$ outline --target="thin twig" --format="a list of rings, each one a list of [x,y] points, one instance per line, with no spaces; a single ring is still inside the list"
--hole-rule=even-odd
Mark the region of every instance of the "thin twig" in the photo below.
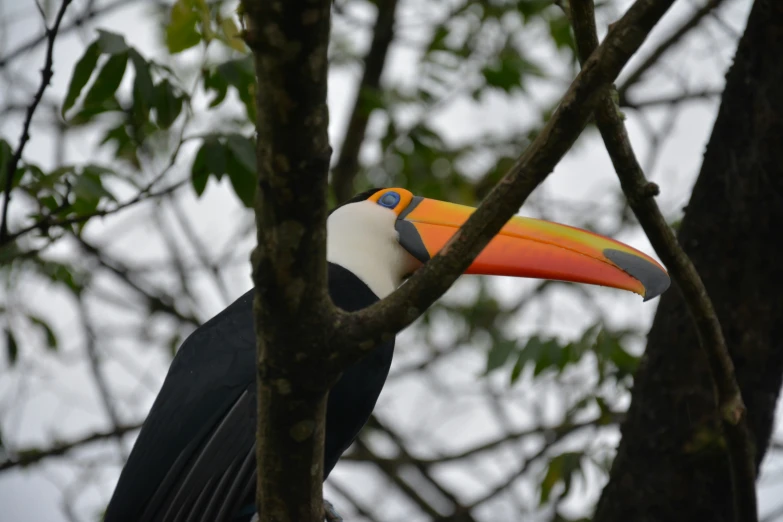
[[[638,66],[630,73],[618,90],[620,96],[620,100],[625,100],[629,89],[640,81],[643,76],[654,66],[656,65],[665,54],[682,41],[684,36],[690,31],[699,25],[701,21],[715,9],[719,7],[725,0],[709,0],[706,4],[695,12],[673,32],[659,44],[657,48]]]
[[[53,74],[53,53],[55,40],[65,13],[72,0],[63,0],[53,26],[45,30],[47,41],[45,64],[41,72],[41,82],[27,111],[18,145],[7,165],[4,192],[5,196],[0,221],[0,244],[3,244],[7,233],[7,217],[13,184],[17,173],[17,168],[25,147],[30,137],[29,132],[33,117],[46,89],[49,85]]]
[[[113,427],[113,431],[117,432],[122,425],[119,418],[109,385],[101,367],[101,362],[96,343],[96,336],[88,315],[87,309],[84,299],[77,300],[80,317],[85,334],[85,345],[91,372],[106,414]],[[122,434],[117,433],[116,438],[122,460],[126,460],[128,455],[123,445]]]
[[[414,503],[431,518],[436,519],[443,516],[428,500],[423,497],[420,491],[401,478],[397,471],[396,465],[378,457],[365,443],[360,437],[355,442],[356,447],[361,451],[369,455],[368,459],[376,463],[381,471],[390,478],[393,483]]]
[[[655,96],[638,100],[639,101],[625,99],[620,101],[621,107],[625,107],[637,110],[660,106],[667,106],[672,107],[687,102],[697,100],[705,100],[709,101],[720,96],[723,92],[722,88],[718,89],[714,88],[708,88],[702,90],[682,93],[675,95],[671,95]]]
[[[397,446],[402,457],[408,459],[424,478],[428,480],[439,493],[453,504],[453,512],[462,514],[462,522],[476,522],[472,515],[460,502],[456,496],[441,485],[435,478],[431,476],[430,469],[426,466],[417,462],[411,457],[406,448],[403,439],[390,427],[381,422],[378,417],[373,415],[368,422],[369,425],[384,432]]]
[[[358,514],[362,517],[374,522],[376,522],[376,518],[369,510],[369,508],[365,507],[360,499],[358,499],[350,489],[341,485],[335,478],[330,477],[329,482],[329,486],[333,489],[346,500],[352,504]]]
[[[13,452],[15,456],[9,459],[0,462],[0,472],[19,467],[25,467],[39,462],[50,457],[61,456],[73,450],[87,445],[96,442],[117,437],[140,428],[142,423],[135,423],[119,425],[108,431],[101,431],[73,440],[65,442],[59,442],[48,448],[40,448],[30,447],[21,449]]]
[[[358,89],[351,115],[338,158],[332,172],[332,187],[338,202],[342,202],[353,196],[353,181],[359,169],[359,153],[364,140],[367,127],[374,103],[368,103],[368,95],[376,97],[389,48],[394,38],[394,22],[398,0],[383,0],[377,3],[377,16],[373,31],[373,38],[371,46],[364,60],[364,73]]]
[[[88,21],[111,12],[118,8],[124,7],[129,5],[137,0],[116,0],[102,6],[98,9],[88,8],[80,15],[74,18],[69,18],[70,23],[59,30],[59,34],[66,34],[74,30],[83,28]],[[0,70],[25,53],[34,49],[48,39],[48,35],[46,31],[23,43],[0,58]]]
[[[629,203],[656,252],[669,270],[672,278],[677,284],[694,321],[701,346],[708,358],[718,393],[719,409],[728,442],[738,520],[749,522],[757,520],[754,451],[746,419],[746,411],[735,375],[734,368],[716,312],[699,275],[688,256],[681,247],[672,229],[668,225],[654,199],[658,192],[657,186],[648,182],[636,158],[621,115],[610,93],[603,97],[596,110],[596,122]],[[582,61],[586,61],[598,44],[595,22],[593,0],[571,0],[571,9],[579,54]]]
[[[189,182],[189,178],[186,178],[156,192],[149,192],[149,187],[145,187],[135,196],[126,202],[118,204],[110,208],[100,209],[84,214],[58,219],[54,218],[56,211],[45,216],[36,222],[11,234],[6,233],[5,237],[0,240],[0,246],[7,244],[35,230],[45,231],[52,228],[60,228],[72,225],[86,222],[96,217],[103,217],[111,215],[140,203],[170,194]]]
[[[173,297],[146,288],[132,277],[133,270],[121,262],[111,258],[99,248],[87,241],[84,237],[74,234],[73,237],[86,253],[92,255],[100,265],[106,268],[113,273],[121,280],[145,298],[147,305],[152,312],[160,311],[168,314],[183,322],[196,326],[200,326],[201,322],[198,318],[189,313],[183,313],[177,310]]]
[[[405,464],[421,465],[427,468],[457,461],[463,461],[478,454],[495,449],[505,444],[514,442],[529,437],[541,436],[548,440],[553,439],[559,439],[573,432],[590,427],[616,425],[623,419],[624,415],[618,412],[614,412],[609,415],[581,422],[567,422],[555,427],[538,427],[516,431],[496,439],[459,452],[433,458],[418,458],[406,453],[395,457],[374,457],[371,462],[388,461],[389,465],[399,466]],[[343,455],[342,460],[350,461],[365,462],[369,460],[367,454],[359,452]]]

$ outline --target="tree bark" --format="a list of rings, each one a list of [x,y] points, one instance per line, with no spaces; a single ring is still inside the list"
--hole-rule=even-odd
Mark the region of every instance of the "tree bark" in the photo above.
[[[324,433],[327,392],[339,374],[323,368],[328,353],[325,340],[331,324],[331,302],[328,296],[326,254],[327,179],[331,150],[328,138],[328,111],[326,100],[331,1],[327,0],[244,0],[247,27],[245,39],[254,52],[257,78],[257,160],[258,182],[255,206],[258,246],[252,255],[253,277],[256,287],[254,309],[258,359],[257,502],[261,520],[279,522],[316,522],[323,519],[322,483],[324,456]]]
[[[701,171],[683,220],[679,240],[701,275],[721,321],[746,406],[749,424],[754,437],[756,469],[766,451],[773,424],[774,410],[783,377],[783,267],[779,259],[783,251],[783,103],[780,93],[783,82],[783,4],[775,0],[756,0],[728,76],[726,88]],[[636,376],[632,403],[622,429],[622,440],[607,485],[598,504],[595,520],[735,521],[734,494],[716,392],[705,355],[699,348],[695,329],[679,291],[664,294],[649,337],[647,350]]]

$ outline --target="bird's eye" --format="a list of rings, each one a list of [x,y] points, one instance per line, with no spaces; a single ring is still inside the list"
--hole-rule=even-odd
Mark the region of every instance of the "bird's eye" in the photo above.
[[[394,208],[399,203],[400,199],[400,195],[395,192],[388,192],[381,196],[378,200],[378,204],[385,207],[390,208]]]

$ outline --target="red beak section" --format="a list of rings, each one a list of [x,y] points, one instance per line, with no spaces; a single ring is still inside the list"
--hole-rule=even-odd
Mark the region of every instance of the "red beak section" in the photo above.
[[[669,287],[670,282],[667,272],[652,258],[620,242],[580,229],[536,219],[514,216],[485,248],[466,272],[470,274],[501,275],[586,283],[632,291],[649,300],[659,295]],[[420,261],[426,262],[440,250],[475,210],[469,207],[415,196],[408,206],[399,216],[396,223],[401,245]]]

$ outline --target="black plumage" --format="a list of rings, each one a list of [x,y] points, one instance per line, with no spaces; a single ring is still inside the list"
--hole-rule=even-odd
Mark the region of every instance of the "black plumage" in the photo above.
[[[180,522],[249,520],[254,513],[255,471],[256,384],[255,341],[252,310],[253,294],[252,289],[190,335],[174,358],[168,374],[124,468],[106,513],[105,522],[175,521]],[[324,479],[330,473],[341,455],[350,445],[369,417],[385,382],[391,364],[394,340],[382,345],[345,372],[331,390],[327,406]],[[328,263],[329,291],[335,305],[347,311],[357,311],[377,301],[378,297],[353,273],[333,263]],[[366,192],[353,199],[367,198]]]

